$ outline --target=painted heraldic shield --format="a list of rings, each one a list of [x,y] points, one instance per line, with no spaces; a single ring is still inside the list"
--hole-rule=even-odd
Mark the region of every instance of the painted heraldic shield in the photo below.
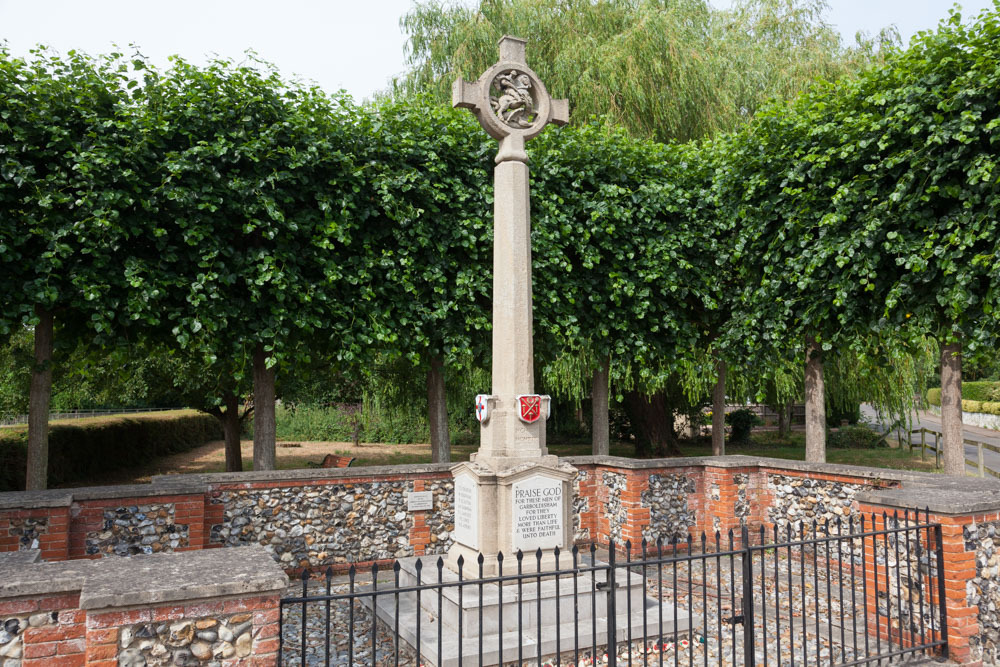
[[[488,401],[490,395],[480,394],[476,396],[475,402],[476,418],[480,423],[484,423],[488,421],[489,417],[489,405]]]
[[[519,418],[526,423],[534,423],[541,417],[541,395],[531,394],[533,395],[517,395],[519,414]]]

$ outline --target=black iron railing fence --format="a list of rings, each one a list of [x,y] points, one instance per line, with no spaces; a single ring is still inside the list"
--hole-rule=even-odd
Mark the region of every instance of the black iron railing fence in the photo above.
[[[281,600],[280,663],[291,665],[677,665],[840,665],[883,664],[905,656],[927,653],[948,654],[940,525],[930,523],[928,514],[908,513],[859,516],[820,524],[803,522],[694,539],[619,544],[558,552],[544,566],[542,552],[505,559],[498,554],[499,572],[485,576],[483,556],[473,565],[460,561],[456,573],[439,557],[395,561],[391,572],[351,567],[346,577],[335,577],[331,568],[317,578],[304,571],[294,593]]]

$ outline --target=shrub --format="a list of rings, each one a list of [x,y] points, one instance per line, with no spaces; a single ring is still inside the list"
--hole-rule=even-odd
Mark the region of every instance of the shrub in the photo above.
[[[982,402],[981,407],[982,412],[993,415],[1000,415],[1000,402]]]
[[[962,387],[962,399],[984,402],[982,401],[1000,401],[1000,382],[982,381],[974,382],[963,382]]]
[[[762,424],[762,422],[754,411],[744,408],[726,414],[726,421],[731,427],[731,441],[738,444],[745,444],[749,442],[750,433],[753,427]]]
[[[864,425],[852,425],[829,432],[827,436],[827,446],[834,449],[874,449],[886,447],[887,443],[884,435]]]
[[[962,410],[966,412],[974,412],[978,413],[983,412],[982,407],[982,402],[977,400],[968,400],[962,399]]]
[[[140,465],[160,456],[185,451],[223,437],[219,420],[209,415],[193,413],[121,418],[110,418],[67,424],[55,424],[50,427],[48,485],[52,486],[89,480],[111,471]],[[0,491],[24,490],[27,442],[27,428],[13,428],[0,431]]]
[[[939,406],[941,405],[941,388],[931,388],[927,390],[926,400],[930,405]]]
[[[1000,402],[1000,382],[988,381],[978,381],[976,382],[963,382],[962,389],[963,409],[967,411],[980,411],[978,410],[970,410],[964,407],[965,401],[973,401],[983,403]],[[926,397],[928,403],[935,406],[941,406],[941,388],[929,388]]]

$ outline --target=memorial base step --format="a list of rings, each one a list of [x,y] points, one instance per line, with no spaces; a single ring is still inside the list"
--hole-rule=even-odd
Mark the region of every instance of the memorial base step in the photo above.
[[[496,583],[479,585],[474,583],[459,587],[453,586],[423,591],[418,602],[415,592],[377,596],[377,619],[393,633],[398,626],[400,640],[413,650],[419,645],[421,664],[448,667],[461,664],[497,665],[532,659],[554,657],[558,649],[564,657],[572,654],[577,645],[581,653],[592,653],[596,643],[598,655],[602,655],[608,642],[608,596],[605,568],[592,572],[561,575],[557,578],[542,571],[541,586],[535,576],[521,580],[520,592],[516,581],[503,582],[502,588]],[[675,631],[686,635],[694,626],[688,611],[646,596],[641,575],[633,574],[630,587],[623,568],[616,569],[615,614],[616,642],[626,642],[630,623],[633,642],[645,638],[650,644],[661,637],[672,639]],[[416,561],[423,560],[421,584],[438,584],[437,557],[400,559],[400,587],[416,585]],[[444,567],[440,581],[446,584],[458,583],[458,575]],[[372,598],[360,598],[370,608]],[[417,633],[419,615],[419,642]]]

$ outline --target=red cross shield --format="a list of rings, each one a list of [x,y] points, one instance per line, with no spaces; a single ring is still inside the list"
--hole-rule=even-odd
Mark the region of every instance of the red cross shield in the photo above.
[[[541,412],[541,395],[521,395],[517,396],[519,413],[519,418],[526,423],[534,423],[540,418]]]
[[[476,395],[476,418],[481,423],[487,422],[489,418],[489,405],[488,400],[492,396],[483,394]]]

